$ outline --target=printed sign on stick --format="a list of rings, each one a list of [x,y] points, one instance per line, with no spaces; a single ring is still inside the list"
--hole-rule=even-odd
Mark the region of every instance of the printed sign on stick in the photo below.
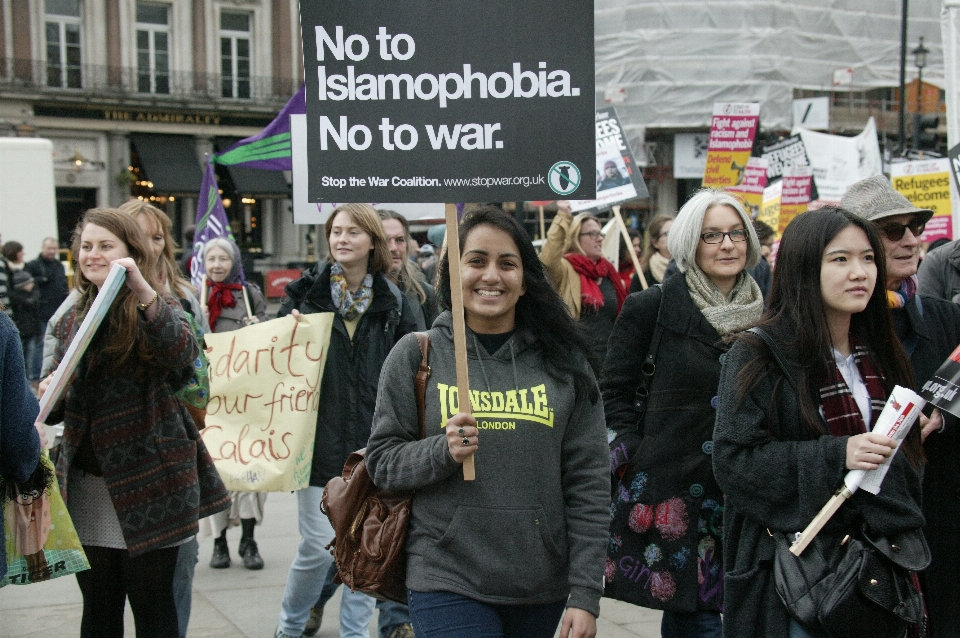
[[[596,111],[595,129],[596,133],[596,187],[597,195],[595,200],[571,200],[571,211],[593,210],[606,210],[611,206],[633,199],[650,197],[643,176],[624,134],[622,125],[614,108],[608,107]]]
[[[309,201],[385,201],[426,202],[524,200],[558,197],[594,198],[593,162],[595,101],[593,3],[576,0],[490,0],[486,2],[410,0],[406,2],[330,0],[300,3],[305,73],[309,167]]]
[[[703,178],[703,186],[708,187],[721,188],[739,185],[743,180],[745,170],[750,157],[759,120],[760,103],[716,103],[712,117],[705,172]]]
[[[743,179],[739,185],[728,187],[726,190],[739,196],[743,202],[747,213],[752,219],[756,219],[760,214],[764,193],[767,183],[767,163],[764,158],[750,157],[744,173]]]
[[[931,242],[941,238],[952,239],[952,207],[950,181],[950,159],[933,159],[892,164],[890,170],[893,187],[907,198],[915,206],[932,210],[935,215],[927,223],[920,241]]]
[[[778,231],[781,235],[789,223],[799,214],[806,212],[809,206],[813,176],[813,171],[808,167],[795,166],[786,170],[782,179],[782,189]]]

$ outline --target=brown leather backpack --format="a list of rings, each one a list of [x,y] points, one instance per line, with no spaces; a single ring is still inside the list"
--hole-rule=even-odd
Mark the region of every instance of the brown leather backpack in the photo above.
[[[365,469],[365,448],[353,453],[348,457],[341,476],[328,481],[322,497],[321,511],[328,516],[336,536],[326,548],[332,550],[338,570],[333,582],[345,584],[353,591],[359,591],[380,599],[406,604],[405,568],[406,564],[405,542],[412,501],[412,493],[393,493],[380,489],[374,483]],[[426,332],[416,332],[422,358],[415,380],[420,439],[425,438],[425,404],[426,384],[430,374],[428,362],[430,339]]]

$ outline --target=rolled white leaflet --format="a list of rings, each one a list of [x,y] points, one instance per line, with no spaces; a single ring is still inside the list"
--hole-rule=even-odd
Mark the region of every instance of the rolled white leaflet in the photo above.
[[[907,435],[927,403],[922,397],[911,390],[900,386],[895,386],[872,431],[893,438],[899,445],[888,458],[876,470],[852,470],[845,475],[844,483],[851,493],[860,488],[874,495],[879,493],[881,484],[900,445]]]

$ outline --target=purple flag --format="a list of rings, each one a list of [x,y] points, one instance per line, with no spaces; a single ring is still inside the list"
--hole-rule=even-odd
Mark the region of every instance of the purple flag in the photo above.
[[[213,158],[215,162],[226,165],[236,165],[252,168],[270,170],[292,170],[291,133],[289,118],[290,114],[306,114],[305,85],[301,85],[300,89],[288,102],[273,121],[262,131],[258,134],[240,141]]]
[[[219,237],[225,238],[232,242],[236,243],[229,224],[219,192],[213,164],[209,159],[207,164],[198,198],[193,249],[193,257],[191,261],[191,280],[197,290],[201,290],[201,283],[206,275],[203,260],[204,246],[208,240]],[[241,282],[246,283],[241,265],[240,270]]]

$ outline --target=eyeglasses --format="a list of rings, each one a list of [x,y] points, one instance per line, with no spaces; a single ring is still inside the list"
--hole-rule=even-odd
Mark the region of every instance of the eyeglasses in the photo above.
[[[889,241],[899,241],[904,237],[905,231],[909,228],[914,237],[918,238],[923,233],[925,226],[925,222],[921,223],[919,220],[915,219],[907,224],[891,223],[883,225],[879,229],[886,237]]]
[[[721,244],[727,236],[733,242],[746,242],[748,231],[745,229],[737,229],[727,232],[723,232],[715,231],[703,233],[699,236],[706,244]]]
[[[589,237],[593,240],[597,240],[602,239],[603,235],[600,231],[590,231],[592,232],[580,233],[578,237],[582,237],[586,236]]]

